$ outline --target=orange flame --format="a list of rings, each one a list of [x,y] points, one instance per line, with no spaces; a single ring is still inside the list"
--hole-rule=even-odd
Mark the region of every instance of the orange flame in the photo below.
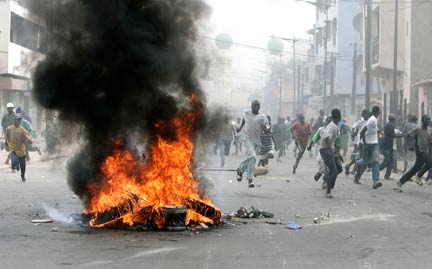
[[[167,141],[158,134],[152,139],[150,149],[150,159],[148,163],[142,164],[135,160],[131,152],[123,149],[122,141],[115,140],[113,153],[105,159],[100,168],[99,181],[87,185],[91,197],[85,212],[95,214],[89,224],[96,227],[119,225],[147,224],[151,220],[160,228],[164,227],[165,219],[163,212],[164,206],[185,206],[188,201],[198,201],[213,207],[212,203],[208,198],[202,199],[199,195],[197,190],[198,184],[194,179],[191,171],[192,167],[193,145],[190,138],[191,129],[200,110],[198,98],[193,96],[191,100],[194,112],[180,112],[178,117],[166,122],[161,122],[155,125],[156,130],[175,130],[177,137],[174,141]],[[216,222],[191,210],[187,210],[186,225],[192,221],[212,224]],[[99,215],[109,211],[117,216],[116,220],[97,224],[96,220]],[[143,214],[145,208],[151,208],[149,214]]]

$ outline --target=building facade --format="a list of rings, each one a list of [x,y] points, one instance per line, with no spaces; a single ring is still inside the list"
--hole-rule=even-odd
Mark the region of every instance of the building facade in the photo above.
[[[0,111],[4,114],[6,104],[10,102],[14,103],[15,107],[21,107],[33,120],[33,129],[42,130],[45,125],[44,117],[45,113],[44,110],[37,106],[32,98],[32,74],[39,61],[43,60],[44,54],[47,50],[48,38],[48,32],[44,20],[30,11],[30,10],[22,6],[20,2],[16,1],[0,1],[0,105]]]
[[[400,2],[396,15],[394,1],[376,1],[372,6],[372,12],[371,19],[372,26],[371,51],[372,75],[379,90],[374,97],[382,103],[384,119],[387,114],[392,112],[404,119],[409,112],[421,117],[421,111],[427,112],[428,108],[422,109],[422,105],[427,107],[428,103],[428,90],[425,90],[425,82],[432,78],[432,56],[429,52],[429,44],[431,40],[432,32],[432,19],[430,15],[432,11],[432,4],[425,2]],[[395,55],[394,54],[395,42],[397,42],[397,52],[396,57],[397,63],[396,82],[396,92],[393,85]],[[397,41],[395,38],[395,16],[397,16]],[[393,111],[392,111],[391,104],[393,104]]]
[[[309,57],[306,65],[307,86],[310,90],[311,94],[311,99],[316,104],[321,98],[321,108],[324,108],[324,97],[327,114],[333,108],[339,108],[345,117],[351,116],[351,113],[357,111],[351,109],[352,105],[359,109],[364,103],[364,98],[355,98],[364,96],[364,80],[362,72],[358,72],[354,73],[354,62],[357,64],[358,59],[361,58],[361,33],[355,23],[357,17],[360,16],[362,11],[360,2],[347,2],[328,0],[316,1],[316,20],[313,28],[307,32],[311,35],[311,49],[308,53]],[[355,91],[353,97],[353,76],[356,75]],[[358,57],[354,59],[355,49]]]

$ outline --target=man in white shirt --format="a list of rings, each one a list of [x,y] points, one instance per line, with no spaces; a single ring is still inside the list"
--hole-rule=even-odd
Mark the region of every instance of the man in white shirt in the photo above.
[[[327,184],[327,190],[325,196],[327,198],[333,198],[331,192],[335,185],[336,179],[339,173],[342,172],[342,167],[338,159],[338,149],[336,149],[336,142],[340,135],[340,131],[338,125],[341,119],[341,112],[337,109],[333,109],[331,113],[332,121],[326,126],[322,132],[320,147],[320,154],[326,166],[327,166],[328,172],[325,176],[325,180]]]
[[[353,140],[354,150],[352,154],[352,156],[358,156],[356,157],[351,157],[352,161],[349,164],[345,165],[345,175],[349,175],[350,171],[350,167],[358,161],[363,155],[363,142],[360,138],[360,131],[362,130],[370,116],[370,112],[366,109],[362,111],[362,118],[353,124],[352,129],[352,134],[354,138]]]
[[[357,163],[356,173],[354,183],[359,184],[361,176],[365,168],[368,164],[372,164],[372,171],[373,187],[374,189],[378,188],[382,186],[382,184],[379,180],[379,173],[380,169],[379,162],[379,157],[378,134],[378,125],[377,118],[380,114],[380,109],[378,106],[374,106],[372,109],[371,115],[366,124],[360,133],[360,137],[363,141],[364,145],[363,156]]]
[[[256,100],[251,103],[251,111],[244,112],[242,122],[240,127],[235,131],[239,132],[243,130],[243,134],[245,141],[244,145],[246,149],[246,158],[241,162],[237,171],[237,181],[242,181],[243,173],[246,172],[249,186],[249,188],[255,187],[254,183],[255,171],[255,167],[257,156],[260,151],[261,142],[260,137],[261,132],[265,130],[270,130],[270,125],[267,118],[263,113],[259,113],[260,107],[260,102]]]

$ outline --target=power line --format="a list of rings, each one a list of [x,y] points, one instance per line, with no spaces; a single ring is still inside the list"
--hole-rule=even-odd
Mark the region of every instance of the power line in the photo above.
[[[303,56],[307,57],[325,59],[325,57],[324,56],[312,55],[298,53],[294,53],[285,51],[279,51],[252,45],[245,44],[220,40],[213,38],[202,36],[198,36],[198,38],[206,40],[216,41],[218,42],[227,43],[242,47],[253,49],[262,50],[272,52],[276,54],[285,54],[299,56]],[[347,59],[340,57],[335,57],[337,61],[341,61],[352,62],[352,59]]]
[[[374,4],[384,4],[382,3],[394,4],[394,1],[370,1],[370,2],[366,0],[338,0],[339,3],[344,3],[342,2],[349,3],[360,3],[365,4],[369,3]],[[402,1],[404,0],[398,2],[400,3],[417,4],[432,3],[432,0],[428,0],[410,1]]]
[[[422,2],[424,3],[419,3],[416,5],[411,5],[407,7],[398,8],[397,11],[398,9],[398,11],[411,9],[427,3],[432,3],[430,2]],[[391,12],[395,12],[396,10],[397,9],[392,9],[386,10],[381,8],[381,12],[389,13]]]

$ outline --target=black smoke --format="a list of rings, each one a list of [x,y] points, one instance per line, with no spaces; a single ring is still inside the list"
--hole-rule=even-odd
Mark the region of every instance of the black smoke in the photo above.
[[[154,123],[174,117],[189,97],[194,94],[199,97],[204,107],[205,98],[197,79],[197,64],[193,46],[197,35],[197,22],[205,17],[210,10],[202,0],[66,0],[50,1],[36,0],[39,10],[46,11],[51,38],[51,50],[44,61],[39,64],[35,73],[35,99],[45,108],[59,111],[61,118],[84,125],[88,142],[81,152],[71,160],[68,166],[68,182],[73,191],[82,198],[86,198],[86,187],[89,180],[96,180],[99,165],[111,150],[113,137],[127,140],[130,134],[137,133],[152,135]],[[202,117],[197,124],[202,129],[206,120]]]

